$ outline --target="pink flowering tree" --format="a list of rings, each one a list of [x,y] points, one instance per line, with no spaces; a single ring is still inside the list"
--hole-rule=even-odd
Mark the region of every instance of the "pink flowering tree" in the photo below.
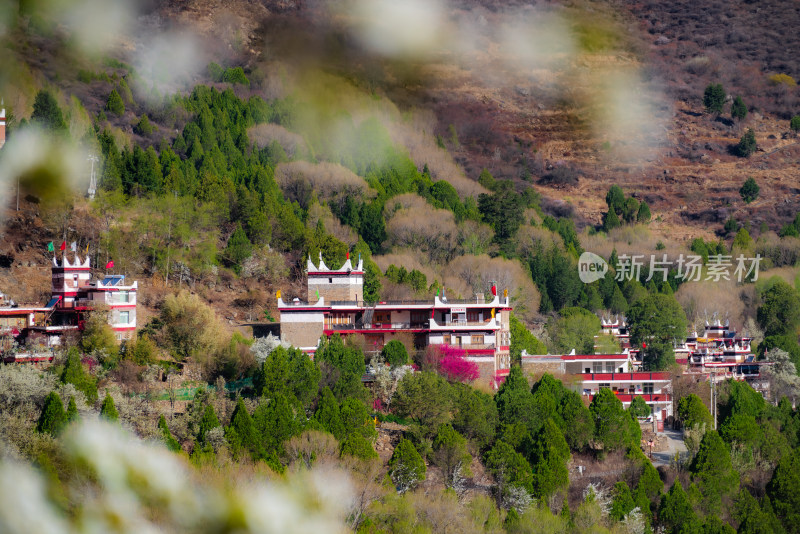
[[[438,372],[448,380],[466,383],[478,379],[480,375],[478,365],[474,362],[468,361],[465,357],[461,355],[459,350],[448,345],[440,345],[439,350],[441,356],[438,362]]]

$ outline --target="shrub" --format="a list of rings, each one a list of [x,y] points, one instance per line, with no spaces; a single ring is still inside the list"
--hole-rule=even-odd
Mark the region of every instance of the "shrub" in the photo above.
[[[444,344],[440,349],[441,357],[439,361],[439,370],[440,374],[450,381],[467,382],[475,380],[479,378],[480,372],[477,364],[468,360],[464,357],[458,354],[456,350]]]
[[[209,76],[213,81],[218,82],[222,81],[225,71],[220,65],[212,61],[207,67],[207,71]]]
[[[125,112],[125,106],[123,101],[120,95],[116,89],[112,89],[107,101],[106,105],[106,109],[112,113],[118,116],[122,116]]]
[[[144,113],[134,128],[134,132],[140,135],[144,136],[148,136],[152,134],[156,129],[154,125],[150,122],[146,114]]]
[[[740,96],[737,96],[734,100],[731,107],[731,115],[733,119],[743,120],[746,116],[748,112],[747,107]]]
[[[767,77],[771,85],[785,85],[791,87],[793,87],[797,85],[793,77],[783,73],[777,73]]]
[[[100,417],[109,421],[117,421],[119,417],[119,414],[115,406],[114,400],[112,396],[107,393],[102,404],[100,412]]]
[[[748,177],[740,189],[739,193],[742,199],[747,203],[749,203],[757,199],[759,194],[760,189],[753,177]]]
[[[749,157],[757,150],[757,145],[755,135],[753,130],[749,128],[742,137],[735,150],[737,154],[742,157]]]
[[[387,363],[389,363],[392,367],[396,367],[404,365],[408,362],[408,353],[403,343],[397,340],[391,340],[385,345],[381,351],[381,354]]]
[[[36,430],[41,433],[48,433],[55,436],[61,432],[66,423],[66,416],[61,399],[57,393],[53,391],[46,397],[44,407],[37,423]]]
[[[711,84],[706,87],[703,98],[703,104],[707,112],[719,115],[722,111],[726,96],[726,92],[721,84]]]
[[[790,121],[790,127],[794,132],[800,131],[800,116],[793,116],[791,120]]]
[[[233,84],[240,84],[249,86],[250,83],[243,70],[242,67],[233,67],[228,69],[223,73],[222,81]]]

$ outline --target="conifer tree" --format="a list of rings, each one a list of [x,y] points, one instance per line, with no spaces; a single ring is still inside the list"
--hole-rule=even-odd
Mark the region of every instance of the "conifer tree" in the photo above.
[[[444,424],[439,427],[437,434],[433,442],[433,463],[442,469],[445,479],[445,485],[451,488],[455,486],[461,476],[469,472],[469,467],[472,457],[467,450],[466,445],[466,440],[463,436],[453,429],[450,424]]]
[[[58,394],[54,390],[45,398],[45,403],[36,426],[36,430],[41,433],[48,433],[56,437],[61,432],[66,424],[66,416],[64,411],[63,404]]]
[[[377,459],[378,456],[371,443],[361,434],[357,432],[353,432],[345,438],[340,447],[340,454],[343,456],[347,455],[364,460]]]
[[[613,492],[613,500],[609,514],[611,518],[617,521],[620,521],[636,507],[634,500],[629,487],[624,481],[619,481],[614,485]]]
[[[162,437],[167,447],[170,451],[175,452],[180,451],[181,449],[180,443],[173,437],[170,431],[168,426],[164,415],[162,414],[159,419],[158,423],[158,427],[162,433]]]
[[[241,397],[237,403],[231,418],[230,424],[225,430],[225,436],[231,447],[235,455],[239,456],[246,451],[254,458],[258,458],[264,456],[260,438],[250,415]]]
[[[243,262],[251,256],[252,252],[252,244],[241,226],[238,224],[236,229],[228,241],[226,248],[226,256],[232,267],[237,274],[241,274],[241,269]]]
[[[740,121],[744,119],[747,115],[748,111],[747,107],[740,96],[737,96],[734,100],[731,107],[731,117]]]
[[[398,492],[402,494],[409,490],[414,488],[418,482],[425,480],[426,476],[426,466],[421,456],[411,441],[402,438],[395,448],[392,456],[388,464],[390,476]]]
[[[651,218],[651,212],[647,203],[642,201],[639,206],[636,218],[638,222],[642,223],[649,222]]]
[[[696,516],[687,496],[681,485],[680,481],[676,479],[672,487],[668,493],[662,497],[659,509],[659,522],[666,528],[668,532],[679,534],[683,528],[694,524],[696,520]]]
[[[66,414],[66,422],[71,423],[78,420],[80,416],[77,409],[76,403],[73,396],[71,396],[68,404],[68,408]]]
[[[317,422],[321,425],[323,429],[334,435],[338,440],[342,440],[345,435],[345,428],[342,422],[339,405],[334,396],[330,388],[326,387],[323,392],[314,417]]]
[[[606,232],[618,227],[621,225],[617,214],[613,208],[609,208],[608,212],[604,215],[603,227]]]
[[[289,393],[289,397],[280,393],[276,393],[269,399],[263,399],[254,412],[253,417],[254,424],[261,435],[262,441],[267,452],[279,455],[283,453],[283,443],[291,437],[300,433],[305,417],[304,411],[295,398]]]
[[[198,427],[197,440],[201,443],[205,442],[206,433],[210,430],[221,426],[214,409],[212,405],[206,405],[200,422]]]
[[[125,106],[123,101],[120,95],[116,89],[112,89],[107,100],[106,109],[112,113],[118,116],[122,116],[125,112]]]
[[[494,475],[497,486],[497,496],[500,502],[515,488],[521,488],[529,493],[533,493],[534,489],[533,473],[530,464],[523,455],[516,451],[512,445],[499,438],[495,443],[491,450],[486,453],[485,460],[487,469]]]
[[[80,391],[84,393],[89,403],[94,403],[98,397],[97,388],[95,378],[84,371],[79,354],[76,349],[69,349],[67,361],[60,377],[61,382],[65,384],[72,384]]]
[[[111,422],[118,421],[119,415],[114,402],[113,397],[106,392],[106,395],[101,406],[100,417],[108,421],[113,421]]]
[[[532,465],[537,466],[533,478],[535,494],[541,498],[548,498],[565,489],[569,483],[567,464],[570,458],[569,447],[563,435],[552,419],[548,417],[534,438],[529,457]]]
[[[56,100],[48,90],[43,89],[38,92],[35,98],[31,120],[32,122],[40,124],[45,128],[58,132],[67,130],[67,125],[65,121],[61,110]]]

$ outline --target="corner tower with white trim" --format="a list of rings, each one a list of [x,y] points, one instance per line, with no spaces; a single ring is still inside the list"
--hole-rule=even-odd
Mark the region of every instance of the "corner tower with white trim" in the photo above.
[[[338,301],[356,301],[363,300],[363,284],[364,278],[363,261],[360,257],[357,266],[353,266],[348,253],[345,261],[341,268],[333,270],[325,265],[320,251],[319,263],[316,267],[309,256],[307,263],[308,289],[307,299],[309,303],[316,302],[321,298],[329,302]]]

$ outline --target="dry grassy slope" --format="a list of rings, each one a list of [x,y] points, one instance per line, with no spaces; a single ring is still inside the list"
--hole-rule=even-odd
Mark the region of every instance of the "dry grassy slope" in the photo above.
[[[626,33],[619,50],[584,53],[555,68],[546,65],[533,71],[496,69],[503,58],[496,42],[484,41],[464,59],[443,52],[428,62],[404,70],[364,55],[324,18],[325,10],[313,3],[291,3],[276,1],[219,3],[205,2],[163,1],[159,9],[160,14],[230,43],[236,35],[248,44],[238,48],[252,65],[258,64],[262,39],[269,54],[280,54],[289,62],[297,51],[297,32],[308,31],[309,48],[302,53],[322,54],[331,69],[357,79],[370,77],[369,71],[383,72],[378,85],[398,105],[432,109],[439,120],[438,131],[447,141],[451,123],[458,129],[461,145],[446,143],[458,162],[475,179],[484,166],[499,177],[520,180],[524,165],[534,169],[534,179],[544,174],[558,161],[575,167],[581,176],[577,186],[561,188],[535,186],[545,198],[569,203],[583,223],[600,224],[606,191],[613,182],[648,202],[661,222],[652,224],[653,232],[677,239],[701,236],[711,239],[730,214],[757,227],[763,220],[775,231],[800,209],[796,163],[799,148],[794,138],[783,139],[788,125],[772,116],[750,115],[743,126],[755,129],[761,151],[746,161],[729,154],[729,147],[736,143],[744,128],[716,122],[702,113],[700,98],[667,101],[664,127],[664,144],[646,147],[645,155],[631,162],[602,149],[604,135],[592,130],[589,117],[596,111],[590,101],[598,81],[625,72],[656,71],[654,80],[643,85],[642,90],[665,91],[674,98],[686,94],[673,89],[675,84],[707,83],[682,70],[676,77],[663,65],[680,60],[664,59],[665,47],[655,42],[663,33],[650,31],[655,15],[662,18],[658,29],[670,34],[669,18],[663,18],[663,6],[619,3],[595,4],[591,7]],[[502,7],[488,1],[454,3],[451,14],[458,16],[477,8],[489,22],[502,19]],[[761,198],[747,207],[740,201],[737,190],[748,176],[753,176],[762,188]],[[277,32],[293,44],[282,49],[268,39]],[[723,72],[734,59],[731,54],[714,56]],[[327,51],[326,31],[335,36],[336,53]],[[683,36],[680,47],[691,48]],[[291,36],[284,36],[286,27],[293,28]],[[740,13],[734,10],[726,16],[736,18]],[[255,28],[260,18],[264,26]],[[700,42],[691,45],[701,50]]]

